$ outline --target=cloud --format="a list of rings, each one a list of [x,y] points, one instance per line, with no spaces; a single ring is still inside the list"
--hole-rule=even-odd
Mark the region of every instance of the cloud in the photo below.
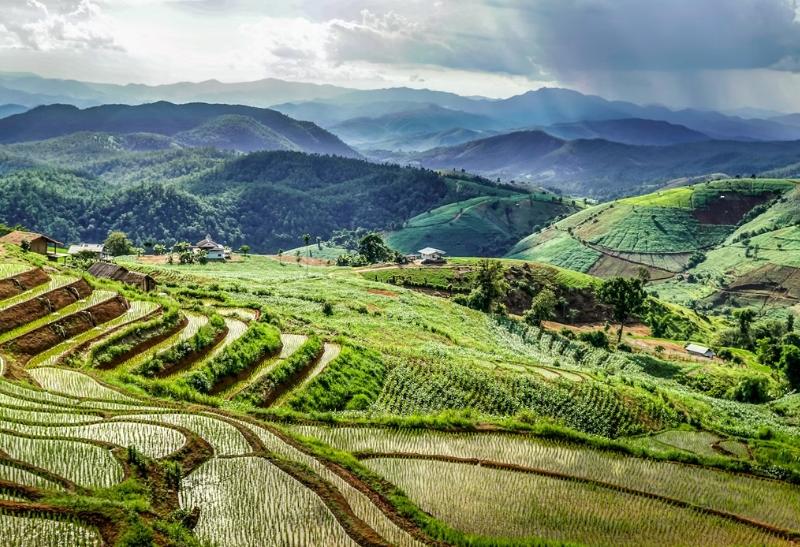
[[[91,0],[12,0],[12,6],[4,11],[2,25],[0,25],[0,46],[45,51],[69,49],[86,50],[111,49],[122,49],[115,41],[111,21],[103,14],[99,5]]]

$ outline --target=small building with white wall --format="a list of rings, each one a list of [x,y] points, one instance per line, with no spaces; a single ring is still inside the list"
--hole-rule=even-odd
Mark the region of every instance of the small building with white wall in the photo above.
[[[685,346],[685,350],[690,354],[712,359],[715,357],[715,352],[709,348],[698,344],[690,343]]]

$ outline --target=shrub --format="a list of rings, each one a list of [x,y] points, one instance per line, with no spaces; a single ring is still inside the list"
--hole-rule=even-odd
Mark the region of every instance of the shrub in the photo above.
[[[258,363],[266,357],[277,353],[281,348],[280,332],[274,327],[266,323],[260,322],[254,322],[244,334],[198,370],[191,373],[186,379],[186,384],[203,393],[209,393],[223,379],[234,376]]]
[[[609,339],[605,332],[601,331],[593,331],[589,332],[578,333],[578,340],[587,343],[596,348],[607,349],[609,348]]]
[[[281,362],[274,368],[249,387],[242,396],[257,406],[267,406],[276,400],[284,390],[298,380],[304,371],[320,357],[324,349],[322,341],[316,336],[312,336],[290,356]]]

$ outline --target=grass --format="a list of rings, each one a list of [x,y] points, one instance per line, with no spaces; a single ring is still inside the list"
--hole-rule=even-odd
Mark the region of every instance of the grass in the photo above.
[[[560,201],[556,195],[545,193],[537,193],[527,196],[521,194],[507,197],[483,196],[442,206],[412,218],[399,229],[387,234],[386,241],[391,247],[406,253],[412,253],[424,247],[429,246],[446,250],[450,256],[495,256],[504,254],[515,242],[539,227],[549,224],[554,218],[570,214],[579,208],[567,200]]]

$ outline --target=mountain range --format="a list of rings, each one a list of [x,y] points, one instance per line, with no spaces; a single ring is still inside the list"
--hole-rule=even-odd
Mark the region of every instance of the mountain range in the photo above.
[[[49,139],[79,132],[104,132],[116,134],[148,133],[172,137],[178,142],[188,146],[201,147],[206,146],[241,151],[266,150],[295,150],[352,157],[358,157],[357,153],[332,134],[310,122],[298,121],[273,110],[242,106],[195,103],[176,105],[165,101],[135,106],[119,105],[105,105],[82,110],[72,105],[53,105],[36,107],[24,113],[0,119],[0,143],[5,144]]]

